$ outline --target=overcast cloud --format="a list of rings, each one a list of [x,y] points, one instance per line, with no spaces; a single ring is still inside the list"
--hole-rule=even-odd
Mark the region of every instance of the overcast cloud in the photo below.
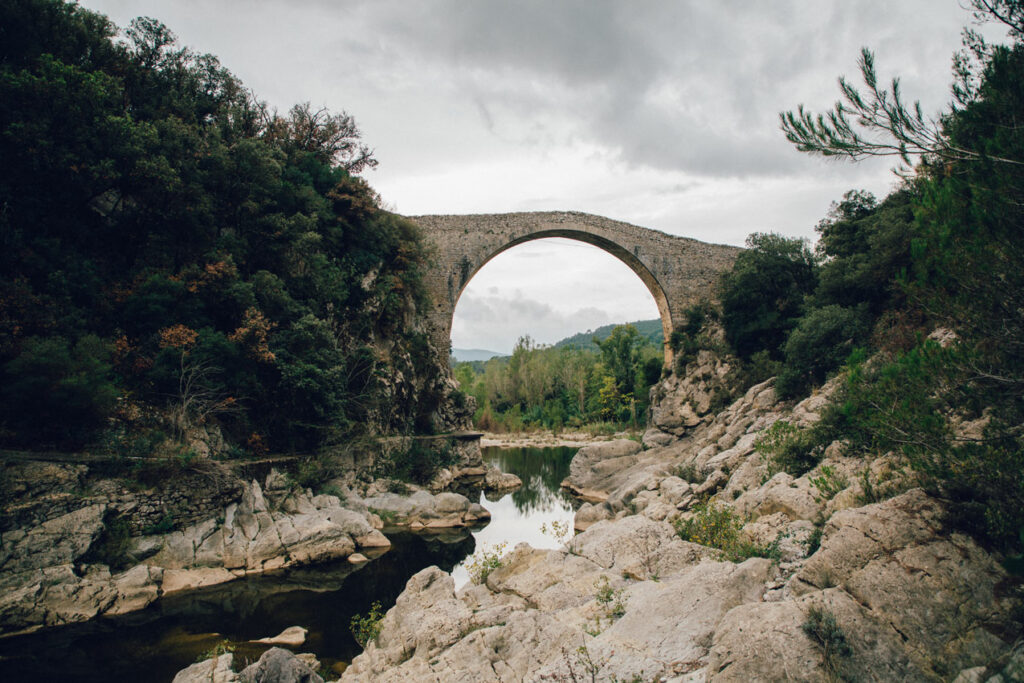
[[[580,210],[707,241],[740,244],[755,229],[813,238],[813,226],[846,190],[863,187],[883,196],[895,182],[887,162],[852,165],[821,160],[797,153],[778,131],[778,113],[803,103],[819,112],[836,100],[838,75],[855,76],[860,47],[873,48],[882,77],[900,76],[905,94],[936,114],[949,102],[950,60],[969,15],[955,0],[786,1],[568,0],[305,0],[84,0],[82,4],[107,14],[121,27],[138,14],[159,18],[194,50],[213,53],[263,99],[283,110],[301,100],[354,114],[381,165],[366,176],[392,209],[407,215],[552,210]],[[630,271],[581,255],[596,248],[532,243],[503,253],[476,276],[462,296],[453,327],[453,345],[507,351],[521,333],[549,342],[596,325],[656,316],[653,301]],[[551,272],[588,264],[600,270],[553,279]],[[623,292],[635,292],[630,303],[620,303]]]

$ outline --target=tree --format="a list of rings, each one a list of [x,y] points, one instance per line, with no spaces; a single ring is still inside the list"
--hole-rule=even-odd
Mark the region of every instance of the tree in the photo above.
[[[722,324],[728,341],[737,355],[747,359],[758,351],[766,350],[778,361],[782,356],[781,348],[789,332],[803,313],[805,297],[814,291],[817,279],[817,259],[805,240],[788,238],[775,233],[753,233],[746,241],[748,249],[738,255],[732,269],[724,274],[719,284],[722,312]]]
[[[926,118],[918,101],[910,105],[904,99],[898,78],[894,78],[888,88],[879,84],[873,52],[863,47],[858,64],[866,91],[862,92],[844,77],[838,78],[842,97],[828,114],[812,114],[799,105],[797,112],[788,111],[780,114],[780,125],[787,139],[801,151],[828,156],[837,156],[857,160],[877,156],[897,156],[908,166],[912,165],[912,157],[922,156],[945,163],[986,160],[1013,165],[1024,165],[1024,157],[1001,155],[947,135],[944,127],[949,114]],[[987,45],[977,32],[966,30],[963,51],[956,56],[954,64],[955,81],[952,88],[955,100],[954,111],[968,106],[979,98],[978,68],[983,69],[997,49]],[[1024,35],[1024,4],[1019,0],[971,0],[976,21],[999,21],[1010,28],[1011,35],[1018,40]]]
[[[632,396],[637,381],[640,362],[640,348],[645,340],[640,335],[636,327],[632,325],[621,325],[615,327],[604,341],[594,340],[599,347],[604,365],[614,380],[617,391],[623,396],[628,395]]]
[[[842,201],[833,205],[828,215],[816,227],[819,237],[816,247],[821,263],[818,284],[813,296],[813,305],[818,307],[833,304],[852,308],[866,302],[875,317],[902,295],[902,290],[894,284],[895,279],[908,270],[911,264],[910,251],[912,241],[917,233],[913,205],[919,193],[914,184],[909,183],[879,204],[870,193],[852,191],[845,194]]]

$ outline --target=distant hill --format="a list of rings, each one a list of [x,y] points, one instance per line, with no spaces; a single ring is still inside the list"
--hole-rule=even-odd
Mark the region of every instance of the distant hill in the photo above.
[[[498,352],[480,349],[465,349],[451,348],[451,356],[458,362],[486,361],[493,357],[500,356],[502,357],[508,355]]]
[[[555,347],[572,347],[597,351],[597,345],[593,342],[594,338],[605,340],[619,324],[610,324],[565,338],[554,344]],[[648,339],[657,346],[661,346],[663,342],[663,331],[660,319],[655,319],[628,323],[636,327],[641,336]]]

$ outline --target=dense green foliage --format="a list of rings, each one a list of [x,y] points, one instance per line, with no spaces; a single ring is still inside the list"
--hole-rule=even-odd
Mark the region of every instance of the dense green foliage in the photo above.
[[[8,444],[79,447],[97,439],[113,420],[123,435],[153,429],[154,412],[173,415],[172,432],[216,417],[234,439],[255,448],[306,449],[366,425],[382,365],[367,344],[377,335],[400,336],[402,323],[420,296],[419,267],[424,250],[413,225],[380,209],[377,195],[356,173],[375,163],[351,118],[300,104],[282,116],[259,102],[213,57],[179,47],[172,33],[153,19],[136,19],[121,38],[107,18],[61,0],[13,0],[0,5],[0,349],[0,440]],[[416,420],[415,407],[398,407],[396,423],[383,426],[399,429]]]
[[[990,46],[969,33],[965,51],[956,60],[955,106],[942,118],[932,138],[913,130],[893,131],[889,147],[900,152],[900,135],[914,135],[923,155],[913,174],[906,174],[904,185],[880,203],[864,192],[849,192],[820,225],[814,288],[803,297],[801,314],[793,320],[781,343],[763,336],[764,344],[737,347],[743,356],[765,351],[781,355],[783,367],[776,386],[783,395],[798,397],[845,361],[844,379],[820,421],[806,431],[780,422],[757,443],[777,467],[798,475],[817,465],[827,445],[839,439],[851,454],[869,460],[891,453],[908,474],[907,485],[919,485],[950,502],[950,524],[999,549],[1019,553],[1024,535],[1024,243],[1024,133],[1024,47],[1020,25],[1013,28],[1014,45]],[[810,151],[856,157],[886,152],[877,142],[861,144],[837,117],[818,120],[816,132],[806,128],[799,144]],[[746,292],[762,302],[746,306],[764,328],[784,316],[778,310],[778,296]],[[734,343],[758,325],[724,316],[727,335]],[[885,494],[864,468],[864,498],[871,500]],[[750,276],[757,282],[776,275],[775,270],[758,264]],[[899,101],[885,99],[891,121],[899,121]],[[734,295],[735,274],[722,281],[727,297]],[[1016,9],[1003,17],[1024,17],[1017,2],[997,4]],[[878,133],[877,120],[858,123]],[[747,257],[746,263],[761,263],[766,257]],[[754,243],[753,250],[779,253]],[[985,15],[985,3],[973,5]],[[928,337],[938,327],[947,332]]]
[[[583,350],[598,351],[598,342],[607,339],[619,325],[615,324],[608,324],[587,332],[582,332],[563,339],[552,345],[556,347],[573,347]],[[659,347],[663,344],[664,338],[662,323],[660,319],[630,322],[625,324],[635,327],[640,336],[649,340],[652,345]]]
[[[869,192],[849,191],[817,226],[819,240],[813,253],[804,241],[776,235],[754,234],[748,241],[749,250],[741,254],[732,271],[724,274],[721,283],[724,334],[735,352],[749,364],[776,362],[777,388],[784,397],[796,397],[822,381],[846,360],[855,347],[866,345],[874,329],[877,344],[905,345],[909,312],[902,283],[911,264],[911,245],[917,230],[913,208],[920,199],[919,182],[896,191],[879,204]]]
[[[476,427],[493,431],[516,431],[535,428],[558,429],[602,422],[635,425],[643,421],[648,402],[648,388],[660,379],[664,353],[642,336],[633,325],[616,326],[604,340],[594,339],[599,352],[583,350],[570,346],[557,347],[535,346],[529,337],[520,338],[511,357],[490,359],[480,372],[475,369],[476,364],[460,363],[453,372],[462,390],[477,399]]]
[[[723,275],[721,286],[722,323],[729,343],[741,358],[748,358],[758,351],[765,350],[774,356],[779,355],[788,333],[804,311],[804,298],[813,291],[816,283],[816,259],[808,245],[800,240],[789,239],[775,233],[753,233],[747,240],[748,250],[739,254],[732,269]]]

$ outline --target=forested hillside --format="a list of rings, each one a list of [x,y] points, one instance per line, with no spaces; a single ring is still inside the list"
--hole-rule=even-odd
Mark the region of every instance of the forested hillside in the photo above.
[[[650,386],[660,378],[663,364],[663,349],[640,334],[634,325],[614,326],[605,339],[592,341],[597,350],[581,349],[572,344],[551,346],[537,345],[528,336],[519,339],[511,356],[455,365],[454,374],[462,391],[475,397],[477,408],[474,419],[477,428],[495,431],[515,431],[540,428],[557,429],[604,423],[613,428],[627,424],[637,428],[645,422]]]
[[[611,324],[599,327],[592,331],[582,332],[563,339],[557,342],[552,346],[559,347],[572,347],[585,350],[594,351],[599,349],[598,342],[607,339],[619,325]],[[659,347],[663,344],[664,338],[661,320],[657,319],[624,323],[635,327],[640,337]]]
[[[7,446],[76,448],[98,444],[123,452],[143,451],[166,438],[216,422],[236,450],[305,450],[359,431],[430,430],[437,401],[437,369],[425,337],[416,332],[415,313],[423,295],[419,282],[424,247],[413,224],[381,209],[378,195],[358,174],[376,163],[350,116],[301,103],[282,114],[262,103],[213,56],[185,49],[159,21],[139,18],[121,33],[103,16],[61,0],[13,0],[0,4],[0,408],[0,442]]]
[[[1019,551],[1024,537],[1024,207],[1024,5],[1018,2],[972,2],[978,19],[1000,22],[1011,31],[1012,45],[990,45],[968,29],[963,50],[954,60],[953,103],[937,122],[928,120],[915,106],[904,103],[896,81],[888,87],[877,81],[871,52],[862,54],[863,87],[842,81],[843,101],[823,117],[801,110],[782,115],[786,136],[805,152],[854,159],[886,155],[903,162],[900,187],[881,201],[863,191],[849,191],[819,224],[817,246],[775,234],[754,234],[721,284],[721,307],[702,306],[672,340],[683,363],[709,339],[707,321],[720,318],[728,350],[740,357],[751,380],[777,375],[776,389],[783,397],[803,397],[839,370],[843,374],[839,394],[813,429],[802,431],[780,422],[762,446],[773,454],[776,466],[798,476],[816,466],[828,445],[837,439],[868,464],[881,458],[896,458],[883,477],[865,474],[864,489],[881,498],[915,484],[953,503],[951,524],[999,548]]]

